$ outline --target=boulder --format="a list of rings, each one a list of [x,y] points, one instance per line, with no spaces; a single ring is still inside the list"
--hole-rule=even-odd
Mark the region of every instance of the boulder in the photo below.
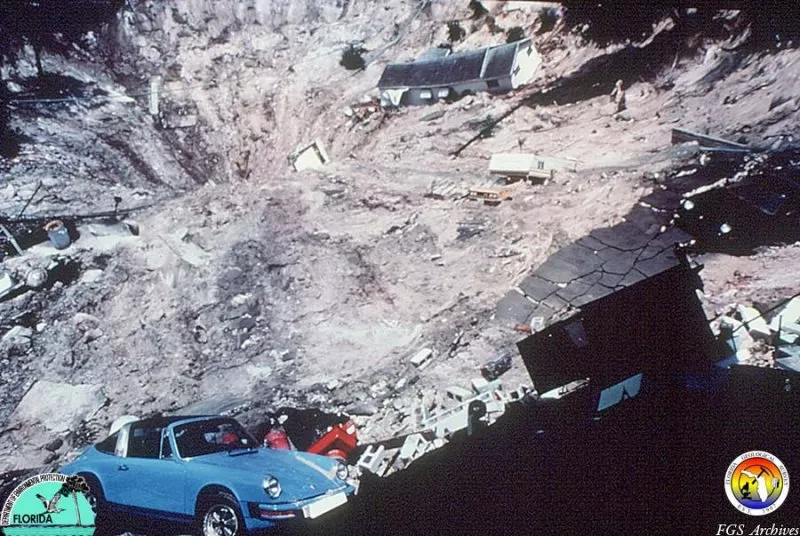
[[[2,340],[5,341],[22,338],[25,339],[30,339],[33,334],[33,330],[27,327],[16,325],[3,335]]]
[[[96,316],[85,313],[79,312],[74,315],[72,320],[75,326],[82,331],[87,331],[99,328],[100,324],[100,320]]]
[[[369,416],[373,415],[377,413],[378,409],[374,404],[367,402],[354,402],[345,409],[346,413],[353,416]]]
[[[512,357],[510,353],[504,353],[503,355],[489,362],[481,368],[481,374],[488,382],[496,379],[512,368]]]
[[[24,355],[31,349],[33,330],[29,328],[21,326],[15,326],[4,334],[0,343],[0,354],[11,357]]]
[[[40,380],[36,382],[24,397],[15,410],[11,417],[11,422],[26,425],[41,425],[50,431],[56,433],[64,433],[75,429],[83,422],[91,418],[106,402],[106,397],[100,385],[79,384],[73,385]]]
[[[235,408],[246,403],[247,399],[243,396],[229,393],[211,397],[204,400],[198,401],[183,408],[177,414],[190,416],[199,415],[217,415]]]

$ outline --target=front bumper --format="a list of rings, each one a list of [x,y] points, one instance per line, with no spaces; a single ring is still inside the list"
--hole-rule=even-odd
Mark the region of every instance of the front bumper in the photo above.
[[[283,504],[275,504],[251,502],[244,503],[242,510],[245,514],[245,524],[249,530],[259,530],[272,528],[289,524],[293,525],[324,516],[344,506],[347,502],[348,497],[354,494],[356,488],[348,484],[347,486],[326,494],[301,501]]]

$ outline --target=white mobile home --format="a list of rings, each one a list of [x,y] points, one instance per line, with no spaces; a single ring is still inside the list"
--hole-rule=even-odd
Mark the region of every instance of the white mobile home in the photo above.
[[[514,89],[531,81],[542,60],[529,38],[518,42],[409,63],[388,64],[378,84],[382,106],[418,105],[435,102],[439,99],[486,91],[499,92]]]
[[[560,170],[567,170],[576,171],[578,162],[575,160],[551,157],[547,157],[530,154],[502,153],[492,155],[489,164],[489,171],[493,175],[515,179],[544,179],[551,178],[554,172]]]

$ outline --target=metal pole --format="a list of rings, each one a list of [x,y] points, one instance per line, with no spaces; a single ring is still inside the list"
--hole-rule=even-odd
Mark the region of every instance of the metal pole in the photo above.
[[[42,185],[42,181],[39,181],[35,189],[35,190],[22,209],[17,216],[17,218],[20,218],[35,197]]]

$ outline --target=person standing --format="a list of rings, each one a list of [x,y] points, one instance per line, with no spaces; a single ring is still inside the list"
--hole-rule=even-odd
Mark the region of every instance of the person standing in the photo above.
[[[626,109],[626,102],[625,91],[623,87],[623,82],[621,79],[616,82],[615,86],[610,95],[611,101],[615,103],[616,107],[615,109],[615,113],[620,113]]]

